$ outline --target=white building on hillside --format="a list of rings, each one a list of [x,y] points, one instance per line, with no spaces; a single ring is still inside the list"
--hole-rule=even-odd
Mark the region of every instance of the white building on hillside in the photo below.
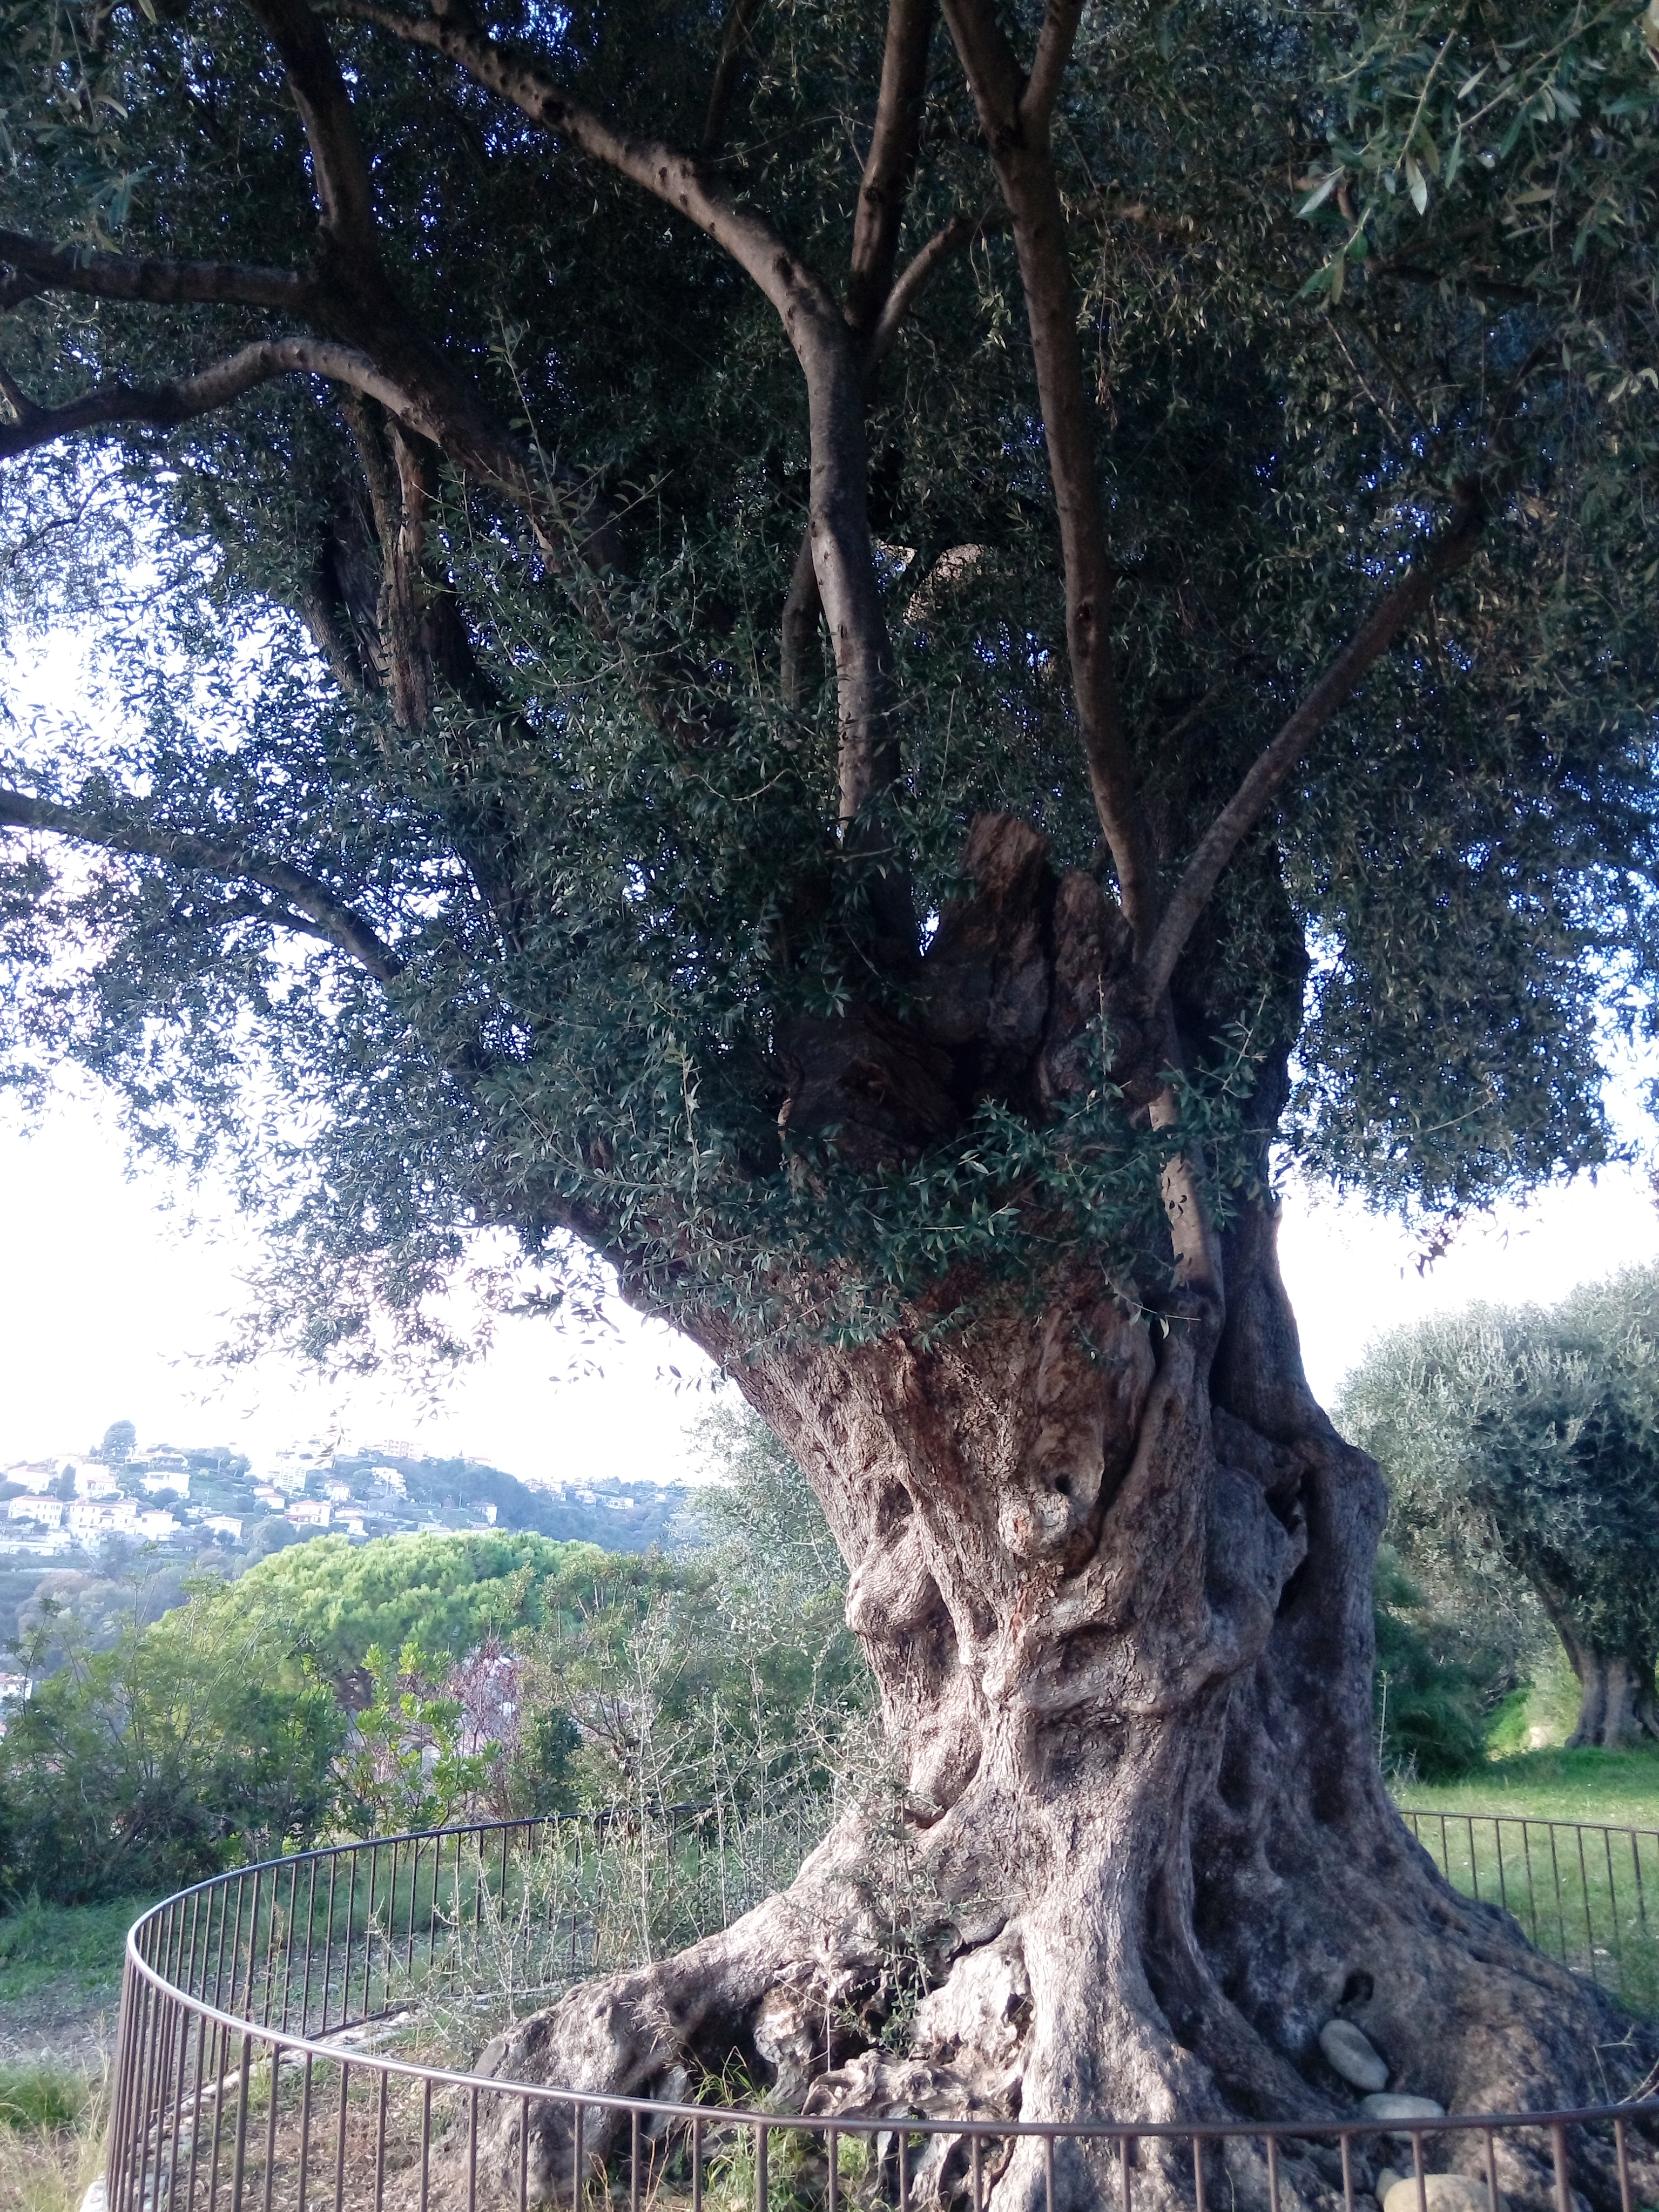
[[[7,1506],[7,1519],[12,1522],[33,1522],[44,1528],[57,1528],[62,1524],[65,1504],[60,1500],[37,1495],[26,1495],[10,1499]]]
[[[239,1517],[219,1514],[209,1514],[203,1516],[201,1525],[212,1533],[225,1536],[234,1541],[240,1541],[243,1525],[242,1520]]]
[[[295,1524],[314,1526],[325,1528],[329,1527],[333,1509],[325,1500],[295,1498],[288,1507],[285,1518]]]
[[[191,1476],[187,1466],[176,1470],[170,1468],[164,1472],[148,1474],[141,1478],[141,1487],[145,1493],[154,1496],[166,1490],[181,1499],[189,1497]]]

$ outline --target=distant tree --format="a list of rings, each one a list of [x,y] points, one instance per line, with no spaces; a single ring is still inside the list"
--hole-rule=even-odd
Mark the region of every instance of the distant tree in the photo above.
[[[118,1420],[107,1427],[96,1455],[112,1465],[123,1464],[130,1457],[137,1442],[136,1425],[129,1420]]]
[[[374,1645],[395,1655],[410,1640],[443,1664],[465,1656],[495,1631],[504,1635],[544,1618],[542,1591],[548,1579],[572,1570],[583,1575],[604,1557],[592,1547],[563,1545],[527,1532],[397,1534],[357,1547],[341,1535],[323,1535],[252,1565],[220,1599],[256,1632],[268,1632],[279,1644],[311,1654],[322,1674],[354,1705],[368,1692],[368,1654]]]
[[[1581,1711],[1570,1744],[1608,1747],[1659,1737],[1654,1669],[1659,1655],[1659,1268],[1643,1268],[1579,1291],[1553,1310],[1483,1305],[1401,1330],[1374,1347],[1345,1392],[1339,1415],[1348,1433],[1382,1463],[1392,1492],[1390,1528],[1408,1565],[1415,1555],[1437,1557],[1454,1573],[1489,1585],[1518,1577],[1532,1589],[1560,1638],[1581,1687]]]

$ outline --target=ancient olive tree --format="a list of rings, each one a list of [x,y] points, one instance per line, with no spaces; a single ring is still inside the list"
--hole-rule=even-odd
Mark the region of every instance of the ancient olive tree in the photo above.
[[[1398,1332],[1375,1346],[1344,1394],[1342,1426],[1380,1462],[1392,1492],[1391,1528],[1408,1552],[1430,1551],[1477,1583],[1510,1574],[1531,1588],[1560,1638],[1582,1690],[1580,1717],[1569,1745],[1608,1747],[1659,1735],[1654,1670],[1659,1656],[1659,1273],[1646,1268],[1579,1291],[1553,1310],[1480,1307]]]
[[[320,1357],[371,1357],[389,1328],[432,1345],[457,1271],[515,1249],[548,1299],[589,1253],[727,1366],[820,1495],[904,1780],[919,1896],[908,2094],[1048,2116],[1349,2111],[1316,2035],[1346,2008],[1414,2087],[1468,2108],[1590,2093],[1610,2029],[1592,2000],[1433,1875],[1382,1794],[1370,1734],[1370,1567],[1383,1492],[1309,1395],[1275,1261],[1270,1152],[1429,1215],[1604,1156],[1600,1052],[1652,986],[1655,63],[1633,8],[1185,1],[1143,9],[1061,0],[624,0],[558,9],[531,0],[15,0],[3,10],[10,619],[84,621],[85,704],[15,719],[3,793],[10,1032],[20,1078],[68,1053],[118,1086],[141,1137],[189,1159],[217,1146],[279,1231],[270,1310]],[[830,2106],[865,2095],[899,1998],[872,1938],[854,1820],[781,1899],[684,1959],[568,2000],[514,2059],[621,2089],[741,2048]],[[1042,2184],[1023,2151],[998,2183],[1011,2204]],[[532,2171],[566,2172],[549,2118]]]

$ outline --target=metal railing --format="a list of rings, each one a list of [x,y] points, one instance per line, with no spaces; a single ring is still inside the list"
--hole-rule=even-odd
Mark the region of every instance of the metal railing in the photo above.
[[[1606,1990],[1636,2014],[1659,2016],[1659,1831],[1510,1815],[1406,1810],[1401,1815],[1453,1886],[1469,1896],[1498,1905],[1516,1917],[1535,1948]]]
[[[1355,2205],[1389,2165],[1414,2185],[1391,2212],[1448,2212],[1427,2185],[1437,2171],[1476,2179],[1489,2212],[1528,2199],[1558,2212],[1638,2212],[1632,2149],[1648,2156],[1659,2098],[1616,2107],[1392,2122],[1319,2118],[1281,2126],[1041,2121],[978,2107],[955,2117],[919,2113],[901,2061],[868,2106],[830,2118],[597,2094],[501,2079],[390,2049],[400,2034],[431,2042],[436,2020],[476,2048],[487,2033],[605,1962],[592,1902],[622,1893],[592,1881],[596,1853],[617,1847],[576,1823],[494,1823],[336,1847],[230,1872],[168,1899],[140,1918],[128,1937],[106,2176],[110,2212],[447,2212],[556,2203],[608,2209],[625,2190],[630,2212],[868,2212],[985,2206],[991,2193],[1050,2212],[1092,2202],[1118,2212],[1176,2199],[1200,2212],[1245,2206]],[[1481,1835],[1464,1830],[1471,1877],[1488,1879]],[[1455,1829],[1441,1840],[1443,1865],[1456,1863]],[[686,1877],[702,1878],[695,1834]],[[641,1895],[640,1929],[649,1940],[649,1899]]]

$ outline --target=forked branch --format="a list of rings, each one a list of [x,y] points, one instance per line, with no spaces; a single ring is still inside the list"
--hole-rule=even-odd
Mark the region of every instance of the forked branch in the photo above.
[[[164,829],[142,822],[112,822],[18,792],[0,789],[0,828],[40,831],[129,856],[151,859],[188,871],[198,871],[219,879],[255,884],[290,906],[310,927],[308,933],[324,936],[382,984],[391,983],[404,964],[362,915],[314,878],[282,861],[248,853],[228,841]],[[282,925],[282,914],[264,908],[267,918]]]
[[[1460,485],[1452,514],[1444,531],[1337,653],[1270,743],[1263,749],[1193,853],[1139,966],[1140,979],[1150,997],[1166,989],[1187,939],[1232,855],[1313,740],[1368,669],[1426,605],[1438,585],[1472,558],[1488,511],[1489,494],[1474,483]]]

